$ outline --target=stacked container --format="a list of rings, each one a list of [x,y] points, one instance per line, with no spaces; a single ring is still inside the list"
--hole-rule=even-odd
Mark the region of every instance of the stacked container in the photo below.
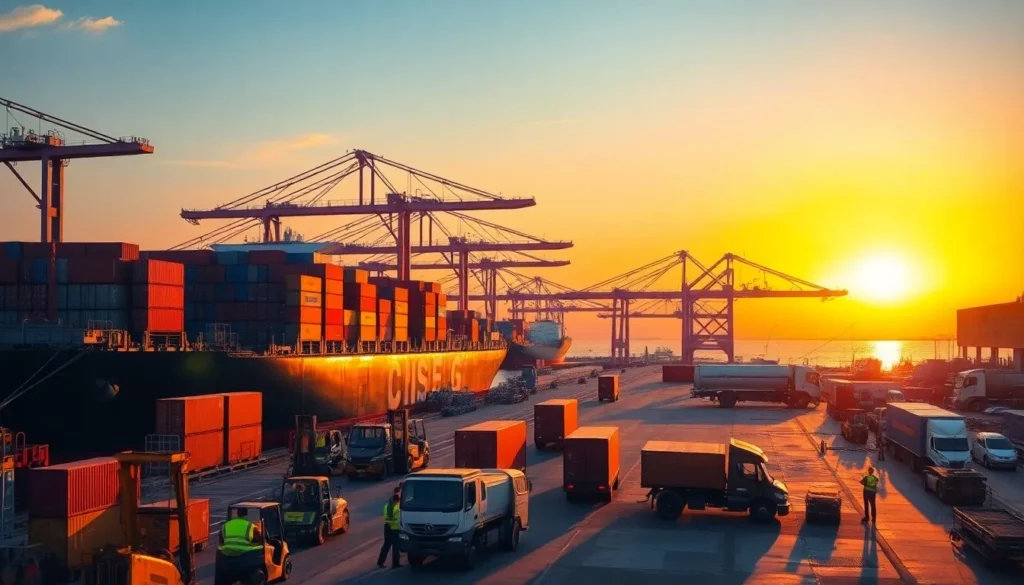
[[[284,333],[286,342],[319,342],[322,338],[323,298],[323,279],[317,277],[298,274],[289,274],[286,278],[285,298]]]
[[[382,341],[408,342],[409,338],[409,290],[406,286],[402,286],[399,281],[385,277],[371,279],[371,283],[377,285],[378,305],[378,322],[386,321],[380,328],[381,334],[389,337],[380,337]]]
[[[188,470],[192,472],[213,468],[223,465],[225,458],[225,399],[223,394],[159,399],[156,404],[156,433],[160,435],[178,436],[181,449],[189,453]]]
[[[368,283],[368,273],[364,270],[346,268],[344,272],[344,307],[348,318],[348,310],[352,312],[347,326],[350,332],[359,332],[355,337],[347,337],[348,342],[376,342],[379,335],[377,315],[377,286]]]
[[[223,425],[225,442],[224,451],[228,465],[259,458],[262,453],[262,394],[258,392],[236,392],[223,394],[224,402],[224,421]]]
[[[343,299],[343,269],[337,266],[323,264],[324,269],[323,288],[323,330],[324,340],[328,342],[340,342],[345,341],[344,312]]]
[[[132,301],[133,309],[131,325],[133,334],[139,334],[145,331],[152,333],[179,333],[184,331],[184,266],[179,263],[150,259],[144,259],[132,264]]]
[[[442,341],[448,339],[448,327],[446,306],[447,304],[447,296],[442,293],[437,293],[436,332],[437,339]]]
[[[138,525],[142,534],[142,544],[149,550],[166,550],[176,554],[180,548],[177,506],[176,501],[168,500],[140,506],[138,510]],[[186,509],[190,531],[195,551],[201,551],[207,544],[210,537],[210,500],[206,498],[189,498]]]
[[[40,546],[54,557],[61,567],[74,571],[82,566],[84,556],[108,545],[122,546],[126,544],[121,522],[119,464],[115,459],[107,457],[81,461],[31,470],[28,476],[29,541]]]

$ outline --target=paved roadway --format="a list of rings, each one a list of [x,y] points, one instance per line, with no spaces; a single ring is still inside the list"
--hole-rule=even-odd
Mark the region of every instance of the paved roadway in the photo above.
[[[555,390],[542,391],[525,404],[490,406],[454,418],[429,420],[427,430],[432,446],[432,466],[452,466],[452,435],[456,428],[488,419],[526,419],[531,427],[533,402],[556,397],[580,397],[580,425],[619,425],[622,444],[622,486],[612,504],[567,504],[561,490],[561,455],[533,450],[529,429],[528,472],[535,486],[531,499],[531,525],[516,553],[493,553],[470,573],[432,563],[414,577],[408,569],[376,569],[376,558],[382,539],[381,509],[396,482],[337,482],[352,509],[352,529],[348,535],[332,537],[323,547],[294,549],[294,581],[312,585],[344,583],[421,583],[554,584],[581,581],[592,583],[675,583],[691,581],[704,584],[843,585],[848,583],[960,585],[974,583],[997,585],[1014,582],[1009,573],[984,571],[973,556],[961,557],[950,548],[947,535],[952,510],[922,491],[920,480],[894,462],[882,462],[878,531],[860,524],[861,509],[854,499],[867,454],[837,450],[822,458],[813,446],[824,437],[831,443],[838,432],[822,409],[795,412],[780,406],[743,404],[729,411],[689,397],[687,385],[660,383],[660,367],[633,369],[622,375],[622,399],[617,403],[596,403],[596,380],[588,379],[587,385],[566,384]],[[755,525],[745,517],[715,512],[686,512],[680,522],[663,522],[642,502],[646,492],[639,487],[639,448],[649,439],[725,441],[731,436],[752,442],[766,450],[772,472],[790,486],[794,512],[771,525]],[[193,497],[211,497],[215,522],[222,520],[228,502],[268,494],[279,484],[285,465],[276,464],[192,489]],[[803,494],[809,484],[839,479],[846,488],[841,526],[832,528],[804,524]],[[212,584],[213,551],[200,553],[198,575],[203,585]]]

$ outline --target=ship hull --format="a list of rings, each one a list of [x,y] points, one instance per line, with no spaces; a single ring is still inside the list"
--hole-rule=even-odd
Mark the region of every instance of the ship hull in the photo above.
[[[425,400],[428,391],[448,386],[478,391],[489,389],[506,354],[506,349],[342,356],[243,357],[220,352],[57,352],[53,350],[0,351],[1,395],[10,395],[20,384],[38,371],[35,381],[67,365],[0,411],[0,424],[16,432],[25,432],[28,443],[49,443],[55,456],[106,453],[143,447],[145,434],[153,433],[156,399],[237,391],[262,391],[264,442],[269,448],[285,441],[297,414],[315,414],[322,422],[384,413],[389,409],[414,405]]]
[[[548,366],[561,364],[571,346],[572,340],[568,336],[561,340],[560,345],[532,344],[521,344],[510,341],[508,353],[502,365],[502,369],[517,369],[530,366]]]

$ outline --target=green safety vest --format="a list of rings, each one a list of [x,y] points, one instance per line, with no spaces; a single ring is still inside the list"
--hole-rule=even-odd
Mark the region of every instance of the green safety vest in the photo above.
[[[864,491],[875,492],[877,491],[877,486],[879,479],[873,475],[869,475],[864,478]]]
[[[219,548],[222,553],[233,556],[256,550],[262,550],[261,546],[253,544],[255,525],[247,519],[241,518],[236,518],[225,523],[222,529],[223,543]]]
[[[399,530],[400,516],[400,505],[389,501],[389,502],[385,504],[384,511],[384,520],[386,525],[393,530]]]

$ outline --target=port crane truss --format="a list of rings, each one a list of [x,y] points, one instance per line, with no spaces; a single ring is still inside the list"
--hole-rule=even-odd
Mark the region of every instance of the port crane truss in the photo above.
[[[626,362],[629,358],[630,320],[636,318],[672,318],[682,320],[681,340],[683,361],[692,362],[697,351],[715,351],[724,353],[730,362],[735,361],[734,306],[736,300],[748,298],[815,298],[826,300],[847,295],[847,291],[830,289],[767,267],[730,253],[725,254],[714,263],[706,266],[685,250],[664,257],[627,272],[581,289],[530,291],[523,287],[511,287],[503,294],[469,296],[470,301],[502,300],[512,302],[512,314],[541,313],[549,310],[550,303],[611,303],[610,311],[599,311],[598,317],[611,319],[611,338],[613,362]],[[658,290],[651,288],[677,268],[681,271],[679,290]],[[737,269],[741,267],[755,271],[761,281],[737,283]],[[672,311],[656,311],[666,303],[675,304]],[[588,310],[589,307],[575,305],[567,310]]]
[[[534,198],[509,198],[469,186],[359,149],[210,210],[182,210],[181,217],[197,225],[202,219],[227,219],[231,222],[172,248],[185,249],[232,241],[254,227],[261,227],[263,243],[281,243],[281,218],[288,217],[355,215],[362,216],[311,238],[322,254],[366,257],[360,266],[376,272],[396,271],[399,279],[410,280],[411,270],[450,269],[459,277],[459,309],[467,309],[470,269],[490,272],[502,268],[538,268],[568,265],[567,261],[544,260],[527,252],[572,248],[572,242],[547,240],[472,216],[462,212],[525,208],[536,204]],[[442,262],[413,262],[413,256],[441,254]],[[405,178],[406,190],[398,192],[399,176]],[[348,188],[350,199],[328,198],[337,197]],[[383,194],[376,193],[380,183]],[[418,229],[418,242],[413,230]]]
[[[5,133],[0,133],[0,159],[35,200],[40,211],[40,241],[44,243],[58,243],[63,241],[65,170],[71,160],[78,159],[152,154],[155,148],[144,138],[132,136],[116,138],[1,97],[0,104],[4,108],[7,122],[4,126]],[[37,193],[15,167],[18,162],[40,161],[40,187]],[[23,125],[20,114],[37,120],[38,130],[34,130]],[[77,141],[68,140],[63,132],[72,132],[85,138]],[[43,132],[43,123],[54,128]]]

